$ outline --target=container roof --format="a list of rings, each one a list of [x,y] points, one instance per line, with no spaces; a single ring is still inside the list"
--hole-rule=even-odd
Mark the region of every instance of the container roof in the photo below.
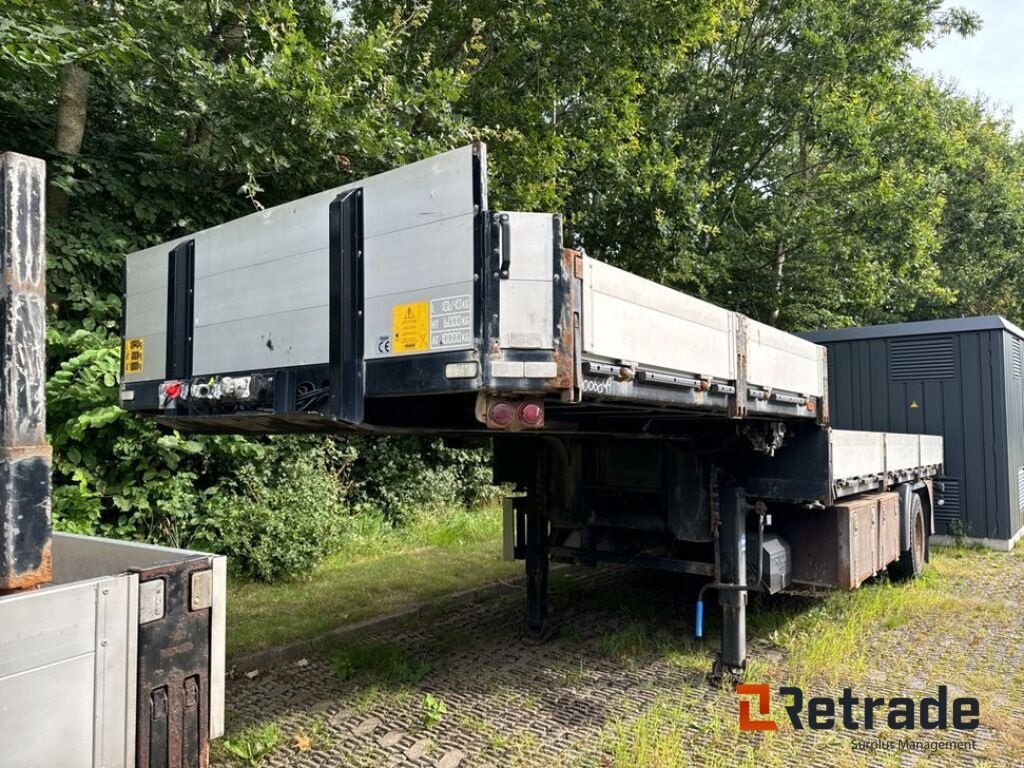
[[[908,336],[931,335],[996,330],[1004,330],[1024,339],[1024,330],[998,315],[956,318],[883,325],[827,329],[797,334],[798,336],[817,343],[874,339]]]

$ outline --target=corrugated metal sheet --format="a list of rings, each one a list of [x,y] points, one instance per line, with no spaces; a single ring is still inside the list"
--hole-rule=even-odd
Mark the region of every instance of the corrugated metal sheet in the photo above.
[[[935,509],[937,533],[946,534],[957,520],[969,537],[1007,540],[1024,526],[1024,478],[1024,382],[1017,372],[1024,345],[1001,318],[969,318],[964,320],[907,325],[927,328],[928,334],[910,335],[897,325],[891,338],[879,337],[867,329],[836,330],[807,335],[829,348],[830,417],[835,428],[944,435],[945,442],[945,506]]]

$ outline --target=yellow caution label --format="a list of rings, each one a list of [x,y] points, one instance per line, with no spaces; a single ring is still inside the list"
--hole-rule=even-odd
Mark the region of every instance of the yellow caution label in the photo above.
[[[912,400],[909,407],[912,409],[916,409],[920,408],[920,407],[916,400]]]
[[[428,301],[393,306],[392,334],[393,338],[392,349],[394,353],[404,353],[428,350],[430,346],[430,306]]]
[[[127,338],[124,344],[124,374],[135,374],[143,372],[144,362],[144,338]]]

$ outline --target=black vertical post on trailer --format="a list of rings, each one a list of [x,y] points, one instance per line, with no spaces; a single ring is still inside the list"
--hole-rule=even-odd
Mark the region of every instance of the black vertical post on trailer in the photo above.
[[[194,319],[195,245],[195,240],[189,240],[179,244],[168,253],[168,279],[166,373],[167,379],[189,379],[192,375]]]
[[[329,339],[329,375],[330,383],[329,412],[332,417],[351,424],[362,424],[364,417],[365,378],[364,353],[364,325],[363,192],[361,188],[343,192],[330,205],[329,279],[330,297]]]
[[[12,152],[0,155],[0,332],[0,591],[29,588],[52,580],[51,547],[50,478],[51,455],[45,435],[45,162]]]
[[[525,524],[525,567],[527,579],[527,622],[529,629],[543,637],[548,633],[549,627],[547,619],[548,603],[548,574],[549,570],[548,521],[543,513],[542,494],[535,490],[531,490],[527,502],[527,508],[522,520]]]
[[[745,619],[747,598],[746,571],[746,517],[747,505],[744,489],[736,487],[727,487],[722,489],[720,496],[720,527],[718,541],[721,585],[718,591],[722,614],[720,672],[738,674],[744,669],[746,658],[746,628]]]

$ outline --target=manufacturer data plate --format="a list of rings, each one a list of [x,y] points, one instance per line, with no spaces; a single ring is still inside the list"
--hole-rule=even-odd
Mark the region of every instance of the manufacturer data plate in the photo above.
[[[378,352],[398,354],[471,346],[473,337],[472,296],[467,294],[397,305],[392,307],[392,336],[378,338],[376,348]]]
[[[470,294],[431,300],[430,337],[430,345],[432,349],[463,346],[470,344],[472,340],[472,300]]]

